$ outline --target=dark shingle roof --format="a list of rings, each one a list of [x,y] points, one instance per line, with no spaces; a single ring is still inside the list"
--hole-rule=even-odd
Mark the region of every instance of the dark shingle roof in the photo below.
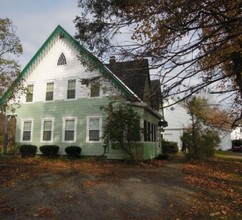
[[[152,108],[158,111],[160,109],[161,105],[162,98],[161,95],[160,80],[152,80],[151,82],[150,80],[151,88],[150,92],[152,103]]]
[[[146,103],[151,107],[156,110],[159,111],[161,104],[162,99],[161,94],[160,81],[158,80],[154,80],[150,81],[149,68],[148,60],[144,59],[145,60],[138,60],[122,62],[115,62],[115,58],[111,58],[113,59],[110,59],[110,63],[105,65],[119,78],[119,79],[123,81],[123,83],[131,89],[140,99]]]
[[[140,99],[148,104],[150,104],[146,102],[149,102],[150,98],[146,98],[149,97],[149,71],[148,60],[133,60],[135,61],[117,62],[113,61],[106,65],[119,79],[123,81],[123,83],[131,89]]]

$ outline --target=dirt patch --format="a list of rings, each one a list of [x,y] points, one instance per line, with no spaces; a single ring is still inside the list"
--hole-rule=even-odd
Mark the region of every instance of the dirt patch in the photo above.
[[[80,164],[80,166],[73,163],[69,163],[64,165],[47,162],[39,164],[39,163],[22,164],[21,161],[12,165],[0,163],[0,168],[4,173],[16,171],[16,176],[8,179],[2,180],[0,192],[0,219],[33,219],[37,218],[50,219],[187,219],[191,205],[192,199],[196,193],[195,188],[191,188],[185,181],[181,169],[181,164],[175,161],[164,163],[155,167],[147,165],[141,166],[121,166],[118,164]]]

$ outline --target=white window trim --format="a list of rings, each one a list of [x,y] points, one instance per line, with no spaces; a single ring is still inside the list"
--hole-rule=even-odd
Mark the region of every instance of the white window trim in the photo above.
[[[56,82],[53,80],[49,81],[46,81],[45,84],[45,89],[44,98],[44,102],[51,102],[55,101],[55,96],[56,86]],[[46,100],[46,93],[47,87],[47,83],[54,83],[53,96],[53,100]]]
[[[69,116],[71,117],[63,117],[62,124],[62,143],[74,143],[76,142],[77,126],[77,117],[73,117]],[[66,120],[67,120],[69,119],[74,119],[75,123],[74,121],[74,140],[72,141],[65,141],[65,124]]]
[[[89,138],[89,120],[92,119],[98,119],[100,120],[99,129],[100,133],[100,137],[102,136],[102,117],[100,116],[87,116],[86,129],[86,143],[102,143],[102,139],[100,138],[100,140],[98,141],[90,141]]]
[[[45,118],[41,119],[41,127],[40,142],[43,143],[53,143],[54,126],[54,118]],[[43,133],[44,129],[43,131],[44,127],[44,121],[52,121],[51,137],[51,139],[52,140],[48,141],[43,140]]]
[[[66,84],[66,89],[65,93],[66,91],[65,97],[65,101],[70,101],[77,100],[77,86],[78,82],[77,78],[67,78],[66,81],[67,79]],[[67,97],[68,85],[68,81],[71,80],[75,80],[76,81],[75,86],[75,98],[68,99]]]
[[[34,103],[35,99],[34,95],[35,87],[35,83],[34,82],[30,82],[26,84],[26,90],[29,85],[33,85],[33,98],[31,102],[28,102],[26,101],[27,95],[26,93],[24,97],[24,102],[25,104],[29,104]]]
[[[24,143],[28,142],[28,143],[32,142],[33,136],[33,132],[34,122],[33,118],[28,118],[24,119],[21,119],[21,131],[20,138],[21,142],[25,142]],[[23,133],[24,129],[23,131],[24,126],[24,122],[26,121],[31,121],[31,131],[30,140],[26,141],[27,140],[23,140]]]
[[[99,99],[103,97],[103,92],[101,84],[100,83],[100,87],[99,96],[93,97],[91,95],[91,84],[90,82],[89,89],[89,99]]]

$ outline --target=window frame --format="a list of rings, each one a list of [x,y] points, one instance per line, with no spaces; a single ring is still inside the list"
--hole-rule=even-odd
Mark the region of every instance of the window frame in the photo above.
[[[66,57],[63,52],[62,52],[59,57],[57,61],[57,66],[60,66],[68,64],[67,63]]]
[[[157,140],[158,129],[156,125],[156,124],[144,119],[143,122],[143,141],[146,142],[157,142],[158,138]]]
[[[90,85],[90,98],[100,98],[101,96],[101,86],[100,82],[92,82]],[[97,96],[94,96],[92,95],[93,91],[93,87],[94,89],[97,84],[99,91],[97,92],[99,92]]]
[[[54,96],[55,86],[55,82],[53,81],[48,81],[50,82],[46,82],[45,96],[45,101],[48,102],[54,101]],[[47,92],[48,84],[52,83],[53,85],[52,98],[51,100],[47,100],[47,94],[48,90]]]
[[[67,81],[67,85],[66,89],[67,87],[66,94],[66,100],[75,100],[77,95],[76,93],[77,89],[77,80],[75,79],[68,79]],[[72,91],[74,89],[70,90],[68,89],[69,85],[70,80],[71,81],[75,81],[75,88],[74,91],[75,91],[74,95],[75,93],[74,98],[68,98],[68,91]]]
[[[27,103],[32,103],[34,100],[34,83],[31,83],[27,84],[26,88],[27,87],[27,91],[25,99],[26,104]],[[31,86],[32,86],[32,93],[29,92],[29,88],[28,87]],[[28,101],[28,96],[31,95],[32,95],[31,100],[32,101]]]
[[[76,142],[77,126],[77,117],[64,117],[62,123],[62,143],[74,143]],[[74,120],[74,131],[73,129],[74,133],[74,140],[65,140],[65,135],[66,129],[65,131],[66,123],[67,120]]]
[[[34,121],[31,117],[31,119],[22,119],[21,122],[21,136],[20,138],[21,142],[32,142],[33,136],[33,131]],[[24,136],[24,123],[27,122],[31,122],[30,136],[30,140],[23,140]]]
[[[45,143],[51,143],[53,142],[54,130],[54,118],[44,118],[42,119],[41,120],[41,131],[40,138],[41,136],[40,142]],[[46,121],[50,121],[52,122],[51,127],[51,140],[43,140],[44,136],[44,122]]]
[[[102,135],[102,116],[87,116],[86,132],[86,143],[102,143],[102,137],[101,139]],[[99,139],[98,141],[94,140],[90,140],[90,134],[89,136],[90,126],[90,120],[92,119],[99,119]]]

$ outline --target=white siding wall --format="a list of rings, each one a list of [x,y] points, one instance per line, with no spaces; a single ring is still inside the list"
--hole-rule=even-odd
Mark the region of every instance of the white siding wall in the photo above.
[[[188,127],[191,121],[190,120],[190,115],[188,114],[186,109],[179,104],[176,104],[172,106],[166,108],[165,106],[166,106],[172,103],[174,101],[170,100],[168,101],[170,102],[165,102],[164,105],[164,115],[165,119],[168,123],[168,127],[164,128],[165,132],[164,131],[163,136],[165,140],[177,142],[180,150],[182,147],[182,143],[180,138],[183,134],[183,132],[184,128]]]
[[[221,141],[219,145],[219,149],[223,150],[224,151],[228,150],[232,148],[231,135],[231,133],[229,132],[224,132],[223,134],[222,132],[220,136],[221,140]]]
[[[164,115],[165,119],[168,123],[168,128],[167,126],[164,130],[166,131],[162,134],[165,140],[177,142],[180,150],[182,147],[182,142],[180,138],[183,134],[183,130],[191,124],[190,115],[188,114],[186,109],[179,104],[176,104],[172,106],[167,108],[164,108]],[[231,149],[231,137],[230,132],[221,132],[220,135],[221,141],[218,147],[222,150],[226,150]],[[170,105],[174,101],[170,100],[168,102],[164,103],[164,106]]]
[[[30,84],[34,84],[34,89],[33,102],[40,102],[45,101],[46,83],[49,82],[54,82],[54,100],[65,100],[67,93],[67,83],[69,79],[77,79],[76,84],[76,98],[90,97],[90,89],[86,85],[82,85],[79,79],[84,78],[90,78],[99,75],[98,71],[88,72],[78,59],[79,52],[64,38],[61,39],[56,39],[50,48],[50,50],[46,51],[43,60],[36,65],[35,64],[35,68],[32,68],[33,73],[27,74],[25,78],[25,85]],[[58,59],[62,52],[65,55],[67,63],[66,65],[57,65]],[[105,89],[108,90],[114,87],[105,79],[102,88],[105,84]],[[117,90],[112,89],[111,93],[106,95],[115,95],[118,93]],[[21,98],[21,102],[25,104],[25,94]]]

